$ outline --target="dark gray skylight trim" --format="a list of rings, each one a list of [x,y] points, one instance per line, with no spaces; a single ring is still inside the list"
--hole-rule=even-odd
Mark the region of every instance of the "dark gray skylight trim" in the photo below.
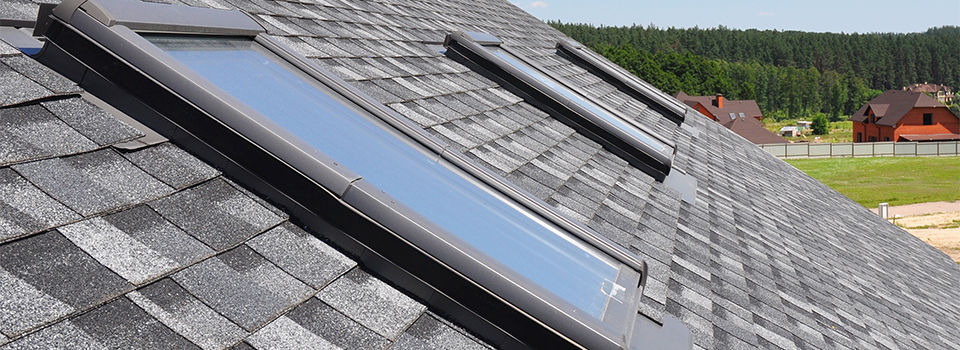
[[[238,101],[194,74],[124,25],[105,26],[102,22],[80,10],[70,15],[69,25],[52,26],[51,31],[71,30],[71,25],[96,46],[126,61],[168,89],[170,93],[177,95],[194,104],[198,111],[205,111],[221,119],[221,126],[235,130],[239,128],[248,130],[240,134],[246,141],[258,146],[268,154],[278,158],[307,178],[317,182],[354,208],[369,207],[360,213],[379,216],[377,222],[395,231],[398,225],[412,225],[410,230],[427,235],[436,235],[439,230],[433,229],[416,219],[417,213],[397,204],[335,161],[298,143],[296,138],[285,134],[281,128],[272,128],[270,122]],[[504,285],[490,261],[470,262],[459,261],[443,260],[444,264],[455,264],[461,272],[473,269],[481,270],[469,276],[477,282],[485,282],[476,287],[489,290],[497,290],[497,294],[523,309],[520,313],[530,313],[534,319],[546,323],[562,337],[568,337],[579,345],[592,348],[625,347],[632,335],[632,326],[642,290],[630,288],[633,283],[639,287],[644,275],[635,274],[617,282],[629,288],[623,300],[628,305],[618,313],[606,313],[602,324],[595,318],[569,313],[564,301],[552,298],[550,293],[537,291],[538,287],[513,276],[506,280],[514,285]],[[364,99],[355,89],[347,90],[348,85],[337,78],[300,58],[290,62],[301,66],[305,72],[312,72],[330,81],[320,81],[373,114],[383,113],[387,108]],[[452,151],[438,141],[421,138],[418,142],[462,170],[471,163],[463,156]],[[405,119],[392,120],[380,118],[404,134],[418,128]],[[280,49],[276,53],[288,55],[294,54],[262,34],[255,40],[268,49]],[[494,188],[502,192],[509,188],[505,180],[499,179],[500,184]],[[641,260],[639,272],[644,272]],[[60,45],[73,44],[60,41]],[[367,109],[371,105],[381,107]],[[462,245],[453,244],[462,250]],[[146,28],[157,28],[151,24]]]
[[[571,41],[560,40],[556,47],[559,53],[581,67],[586,69],[617,88],[649,106],[679,125],[684,122],[687,107],[678,101],[652,86],[606,61],[580,44]]]
[[[629,162],[633,166],[649,175],[658,181],[662,181],[670,172],[674,149],[670,143],[663,142],[669,146],[669,154],[665,154],[631,135],[626,131],[567,98],[560,92],[550,87],[498,57],[485,47],[472,40],[471,36],[462,32],[448,34],[445,39],[446,55],[473,69],[510,90],[527,101],[546,111],[556,118]],[[661,141],[664,139],[646,131],[650,136]]]
[[[61,4],[53,9],[54,16],[68,21],[80,10],[106,26],[122,25],[135,31],[154,31],[172,33],[185,33],[223,35],[250,36],[265,32],[265,29],[243,12],[208,8],[199,8],[182,6],[170,7],[165,4],[124,0],[64,0]]]

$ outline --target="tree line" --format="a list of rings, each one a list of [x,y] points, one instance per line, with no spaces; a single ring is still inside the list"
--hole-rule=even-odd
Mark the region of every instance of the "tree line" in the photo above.
[[[549,22],[556,28],[667,92],[672,93],[682,90],[692,95],[723,93],[730,99],[755,99],[768,117],[806,117],[820,112],[835,118],[853,113],[864,103],[886,89],[895,89],[918,82],[935,82],[957,87],[960,80],[960,27],[933,28],[924,33],[902,34],[845,34],[744,30],[733,30],[722,27],[710,29],[659,29],[653,26],[609,27]]]

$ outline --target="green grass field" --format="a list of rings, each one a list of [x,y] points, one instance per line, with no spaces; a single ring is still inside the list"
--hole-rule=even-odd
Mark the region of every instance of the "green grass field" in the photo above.
[[[830,122],[830,132],[826,135],[814,135],[809,130],[807,135],[803,137],[783,137],[789,141],[796,142],[800,141],[813,142],[815,137],[820,136],[822,142],[829,143],[852,142],[853,137],[852,132],[852,122],[845,120],[837,122]],[[778,134],[781,127],[786,126],[796,126],[797,119],[775,121],[764,119],[764,127],[771,131]],[[841,118],[846,120],[846,117]]]
[[[960,157],[907,157],[902,158],[844,158],[822,159],[792,159],[786,161],[811,176],[866,207],[875,208],[879,202],[888,202],[891,206],[927,202],[960,200]]]

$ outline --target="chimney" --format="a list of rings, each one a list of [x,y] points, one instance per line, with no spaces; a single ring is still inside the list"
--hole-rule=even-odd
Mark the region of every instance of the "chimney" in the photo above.
[[[723,104],[724,98],[722,94],[717,94],[715,99],[714,104],[716,107],[721,109],[723,108]]]

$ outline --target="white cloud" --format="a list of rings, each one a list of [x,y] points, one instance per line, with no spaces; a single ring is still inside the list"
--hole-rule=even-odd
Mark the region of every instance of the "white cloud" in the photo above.
[[[549,4],[543,1],[534,1],[529,4],[529,7],[534,8],[547,8]]]

